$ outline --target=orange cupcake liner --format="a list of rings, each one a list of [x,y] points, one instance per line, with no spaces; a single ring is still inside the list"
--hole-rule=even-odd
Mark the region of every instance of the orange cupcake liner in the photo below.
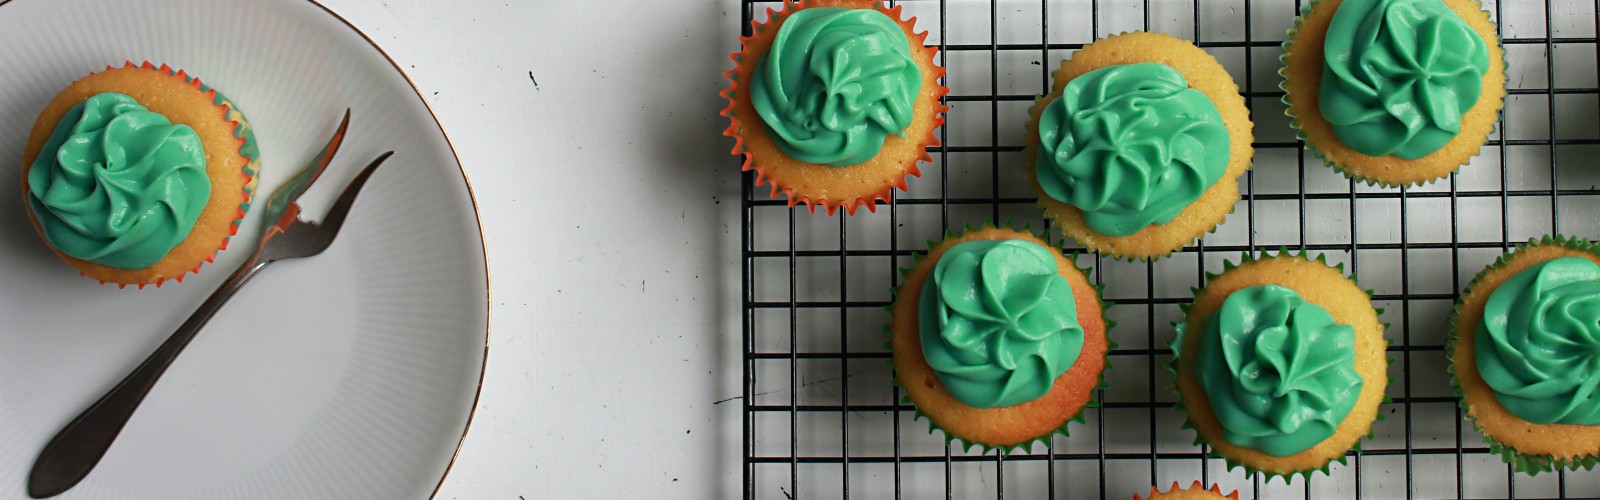
[[[723,74],[730,85],[719,94],[729,102],[720,114],[731,122],[722,134],[736,141],[730,153],[743,156],[741,171],[756,172],[755,186],[771,185],[770,197],[777,198],[781,192],[790,208],[803,203],[812,214],[820,205],[830,217],[841,207],[851,216],[861,206],[874,213],[878,203],[890,203],[894,190],[907,191],[906,176],[921,177],[919,163],[933,161],[927,149],[943,145],[934,132],[944,124],[944,115],[950,107],[942,102],[950,89],[939,83],[947,72],[933,60],[939,48],[924,45],[929,32],[915,32],[916,17],[902,19],[902,6],[886,7],[878,0],[786,0],[780,9],[767,8],[767,23],[751,20],[752,36],[740,36],[741,51],[729,54],[736,66]],[[775,178],[769,171],[779,168],[757,160],[743,135],[739,133],[741,122],[735,112],[744,94],[739,74],[753,72],[755,68],[744,68],[744,61],[758,61],[768,47],[764,43],[768,32],[774,33],[788,15],[804,8],[834,6],[874,9],[887,15],[905,31],[912,46],[912,54],[918,65],[934,68],[937,78],[924,80],[924,95],[931,84],[933,105],[931,111],[917,110],[932,113],[932,126],[917,141],[918,156],[900,161],[901,173],[883,181],[881,186],[869,194],[854,197],[838,198],[814,196]],[[751,121],[759,125],[761,121],[757,118]]]
[[[1237,490],[1226,494],[1222,493],[1219,485],[1213,484],[1208,488],[1199,481],[1194,481],[1188,488],[1180,487],[1180,482],[1174,481],[1166,492],[1160,491],[1156,486],[1152,486],[1148,497],[1142,497],[1137,494],[1132,495],[1133,500],[1157,500],[1169,498],[1189,498],[1199,496],[1213,496],[1204,494],[1208,492],[1214,494],[1215,498],[1221,498],[1229,500],[1239,500],[1239,494]]]

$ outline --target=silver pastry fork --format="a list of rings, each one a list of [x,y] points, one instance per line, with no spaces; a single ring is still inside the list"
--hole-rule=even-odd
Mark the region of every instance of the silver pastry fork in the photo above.
[[[275,190],[265,203],[266,225],[250,258],[223,283],[161,346],[116,386],[58,432],[42,450],[29,475],[27,486],[28,494],[35,498],[47,498],[64,492],[79,483],[99,462],[137,408],[165,371],[202,328],[239,289],[269,264],[282,260],[319,255],[332,244],[359,192],[371,175],[393,152],[387,152],[377,157],[358,174],[341,193],[321,223],[300,220],[301,207],[295,202],[321,175],[343,142],[351,114],[347,110],[338,128],[321,152],[284,185]]]

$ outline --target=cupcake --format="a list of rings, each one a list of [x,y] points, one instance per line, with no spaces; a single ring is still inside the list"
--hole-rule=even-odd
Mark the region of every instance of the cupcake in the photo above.
[[[1299,254],[1278,253],[1228,266],[1221,275],[1209,276],[1207,287],[1196,291],[1194,303],[1185,307],[1186,319],[1178,324],[1172,364],[1179,409],[1187,414],[1186,426],[1198,432],[1196,444],[1206,443],[1232,467],[1243,466],[1248,473],[1262,472],[1270,478],[1326,472],[1330,461],[1343,459],[1365,435],[1369,437],[1387,386],[1384,327],[1370,301],[1370,296],[1337,268]]]
[[[34,125],[23,159],[23,194],[29,219],[50,248],[80,273],[101,282],[142,287],[182,278],[211,260],[236,232],[250,201],[259,167],[257,144],[248,122],[232,103],[194,77],[164,65],[157,67],[147,62],[94,73],[69,85],[46,106]]]
[[[1162,492],[1152,485],[1150,496],[1141,498],[1138,494],[1133,495],[1133,500],[1239,500],[1239,493],[1235,491],[1225,495],[1221,493],[1219,486],[1213,485],[1207,490],[1200,481],[1195,481],[1189,488],[1180,488],[1179,483],[1175,481],[1167,492]]]
[[[1248,170],[1253,153],[1251,118],[1235,82],[1217,60],[1191,43],[1165,34],[1130,32],[1099,40],[1078,51],[1054,73],[1054,89],[1031,107],[1022,159],[1040,205],[1065,234],[1089,249],[1127,260],[1157,258],[1174,252],[1219,225],[1240,198],[1236,179]]]
[[[1600,456],[1600,331],[1600,250],[1588,240],[1554,236],[1528,242],[1490,265],[1470,282],[1453,310],[1447,351],[1452,379],[1464,409],[1491,449],[1517,470],[1531,474],[1565,468],[1593,468]]]
[[[1291,123],[1309,147],[1329,165],[1354,180],[1382,186],[1419,185],[1448,177],[1478,153],[1497,121],[1506,95],[1506,63],[1494,22],[1476,0],[1314,0],[1303,8],[1284,46],[1282,83]]]
[[[1109,324],[1098,291],[1068,257],[1029,230],[990,226],[947,237],[909,268],[890,308],[893,361],[898,383],[919,414],[951,439],[987,449],[1023,448],[1058,433],[1065,435],[1069,420],[1082,420],[1081,409],[1094,405],[1093,396],[1107,362]]]
[[[914,33],[915,18],[900,20],[901,7],[885,8],[878,0],[786,0],[782,10],[769,10],[767,23],[752,23],[753,36],[741,37],[742,51],[731,55],[737,66],[725,74],[731,85],[721,93],[730,102],[721,114],[732,122],[723,134],[735,138],[734,154],[744,155],[743,170],[756,172],[756,185],[771,184],[773,197],[782,192],[791,207],[802,202],[813,212],[820,205],[829,215],[842,206],[850,215],[862,205],[872,212],[879,201],[887,202],[895,188],[906,190],[905,177],[920,175],[918,161],[931,161],[926,148],[940,144],[932,132],[942,123],[945,106],[939,101],[949,91],[938,82],[945,70],[934,63],[935,48],[923,46],[926,33]]]

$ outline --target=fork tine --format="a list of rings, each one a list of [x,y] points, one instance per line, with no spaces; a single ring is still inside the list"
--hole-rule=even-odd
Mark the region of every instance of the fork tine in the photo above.
[[[269,225],[278,222],[293,205],[295,200],[315,182],[331,163],[333,157],[340,148],[348,130],[351,117],[351,110],[347,108],[336,130],[327,143],[317,155],[270,195],[265,205],[266,219]]]
[[[393,150],[382,154],[376,158],[352,179],[341,193],[320,224],[324,231],[336,236],[362,188],[367,181],[372,175],[387,159],[393,155]]]

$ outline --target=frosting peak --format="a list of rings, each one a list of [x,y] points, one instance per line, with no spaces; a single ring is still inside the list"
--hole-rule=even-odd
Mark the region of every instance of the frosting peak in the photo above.
[[[156,263],[188,236],[209,200],[211,186],[202,142],[191,127],[172,123],[166,116],[148,110],[128,95],[102,92],[72,107],[59,122],[28,171],[28,203],[46,238],[54,248],[72,257],[120,269],[144,269]]]
[[[1293,289],[1275,285],[1252,286],[1232,293],[1207,321],[1193,369],[1228,442],[1280,457],[1298,454],[1331,436],[1356,403],[1364,382],[1354,369],[1354,328],[1337,323],[1325,309],[1300,297]]]
[[[877,154],[889,134],[902,135],[913,119],[915,102],[922,85],[922,73],[911,56],[909,39],[896,21],[878,10],[829,7],[813,7],[794,12],[781,25],[771,47],[755,69],[749,90],[753,105],[779,148],[787,155],[801,161],[841,167],[865,162]]]
[[[1057,262],[1051,251],[1037,244],[1019,240],[978,240],[960,243],[945,251],[920,292],[919,305],[920,336],[924,357],[951,395],[966,405],[981,408],[1008,406],[1028,402],[1049,393],[1055,380],[1079,358],[1085,334],[1079,322],[1071,286],[1058,272]]]
[[[1058,99],[1049,103],[1040,115],[1036,176],[1047,196],[1082,209],[1087,226],[1097,232],[1118,237],[1133,234],[1152,224],[1166,224],[1222,177],[1228,167],[1231,145],[1228,131],[1215,104],[1203,92],[1190,88],[1182,72],[1157,62],[1108,66],[1080,75],[1067,83]]]
[[[1437,151],[1459,133],[1464,114],[1475,104],[1482,92],[1482,77],[1488,69],[1488,50],[1485,42],[1464,20],[1440,0],[1345,0],[1332,17],[1324,47],[1325,66],[1319,92],[1319,108],[1340,141],[1354,150],[1370,156],[1394,155],[1411,161]]]
[[[1504,407],[1519,418],[1537,424],[1567,424],[1600,425],[1600,308],[1600,266],[1587,259],[1568,256],[1540,263],[1523,270],[1500,285],[1489,297],[1474,338],[1474,349],[1478,371]]]

